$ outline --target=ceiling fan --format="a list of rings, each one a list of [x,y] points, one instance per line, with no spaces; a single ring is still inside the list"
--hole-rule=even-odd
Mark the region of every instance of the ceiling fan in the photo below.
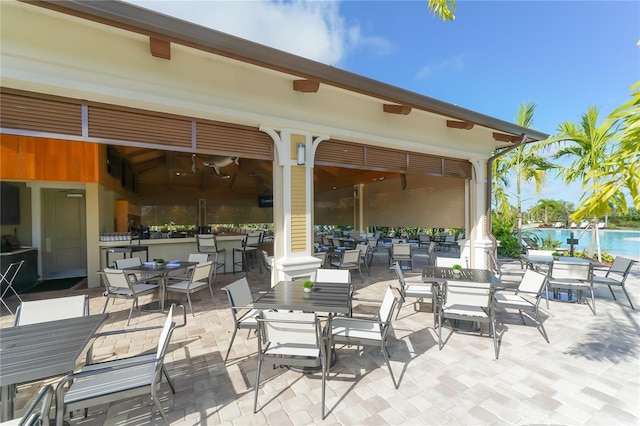
[[[223,156],[211,156],[204,159],[200,158],[199,159],[196,154],[192,154],[191,161],[192,161],[192,165],[191,169],[193,173],[197,173],[199,170],[196,164],[197,157],[202,163],[206,168],[211,168],[216,176],[221,179],[228,179],[231,177],[229,174],[220,172],[220,169],[228,166],[235,163],[237,165],[239,165],[239,157]]]

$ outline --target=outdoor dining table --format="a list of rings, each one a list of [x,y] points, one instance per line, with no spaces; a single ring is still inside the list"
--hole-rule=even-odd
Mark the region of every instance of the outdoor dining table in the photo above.
[[[124,268],[122,270],[139,273],[142,277],[151,278],[158,278],[160,287],[159,296],[159,301],[149,303],[143,306],[143,310],[154,311],[164,311],[165,306],[169,306],[172,304],[165,300],[165,296],[168,277],[171,272],[177,272],[198,264],[198,262],[180,261],[171,261],[165,263],[162,265],[158,265],[154,262],[145,262],[139,265]]]
[[[462,269],[459,274],[456,274],[452,268],[448,267],[424,266],[422,273],[423,282],[434,282],[440,284],[450,281],[463,282],[467,282],[490,283],[493,288],[500,287],[502,284],[501,280],[491,271],[487,269]]]
[[[336,313],[349,314],[350,310],[350,285],[342,283],[334,283],[314,282],[314,285],[310,292],[305,292],[300,282],[284,281],[280,281],[253,303],[254,309],[295,310],[309,312]]]
[[[0,392],[1,404],[0,421],[7,421],[13,418],[13,396],[12,386],[21,383],[25,383],[65,374],[72,372],[76,367],[78,360],[88,347],[96,332],[108,314],[93,315],[5,328],[0,329]]]
[[[547,266],[552,264],[555,259],[552,255],[521,255],[521,261],[525,263],[529,268],[533,269],[533,265],[537,264]],[[600,267],[604,266],[600,263],[592,260],[581,258],[563,256],[559,256],[556,260],[569,263],[582,264],[590,264],[594,267]]]

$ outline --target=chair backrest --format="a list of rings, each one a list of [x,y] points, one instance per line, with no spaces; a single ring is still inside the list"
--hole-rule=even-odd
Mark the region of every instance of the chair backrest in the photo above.
[[[313,254],[313,257],[315,257],[321,260],[321,261],[320,265],[324,265],[326,263],[327,253],[325,252],[318,252]]]
[[[401,291],[404,295],[405,282],[400,263],[396,261],[396,262],[393,263],[393,268],[395,272],[398,279],[400,285]]]
[[[50,384],[45,384],[40,389],[34,399],[29,406],[21,419],[16,419],[12,421],[8,422],[8,424],[14,424],[22,426],[50,425],[49,419],[54,392],[54,387]],[[18,420],[20,421],[17,423],[12,423]]]
[[[528,249],[527,252],[528,255],[533,256],[552,256],[552,253],[555,251],[547,250],[542,250],[532,249]]]
[[[169,341],[172,330],[175,326],[175,322],[173,322],[173,311],[175,306],[176,305],[172,304],[168,311],[166,319],[160,336],[156,353],[156,359],[161,359],[164,355],[168,346]]]
[[[203,263],[208,261],[209,254],[205,253],[191,253],[193,254],[189,254],[188,259],[189,262],[194,262]]]
[[[356,245],[356,250],[359,250],[361,258],[362,258],[366,255],[368,250],[370,249],[368,245],[360,243]]]
[[[460,258],[438,257],[436,259],[436,266],[439,267],[451,267],[456,264],[463,266],[465,265],[465,264],[464,260]]]
[[[231,308],[235,314],[239,309],[246,308],[250,308],[253,303],[253,299],[248,282],[246,278],[241,278],[241,279],[230,284],[224,287],[227,292],[228,297]]]
[[[281,345],[292,344],[301,345],[317,345],[319,350],[321,345],[318,321],[315,313],[290,312],[282,311],[268,311],[263,311],[260,318],[266,321],[259,321],[262,325],[261,329],[264,333],[264,342],[270,342]]]
[[[423,234],[418,234],[418,238],[419,242],[424,243],[429,242],[431,241],[431,237],[429,235]]]
[[[372,247],[376,247],[378,243],[378,238],[374,237],[367,237],[367,241],[368,245]]]
[[[491,287],[489,283],[465,282],[466,283],[452,282],[450,281],[445,284],[445,305],[450,306],[455,305],[459,305],[483,307],[489,307],[490,301]]]
[[[386,328],[390,325],[392,317],[393,312],[397,304],[399,299],[395,297],[393,293],[393,289],[390,285],[386,291],[382,302],[379,309],[378,315],[378,319],[381,324]],[[383,333],[386,333],[386,330],[383,330]]]
[[[262,250],[262,254],[265,268],[270,271],[272,270],[272,265],[273,257],[270,257],[267,252],[268,251]]]
[[[209,281],[211,277],[213,266],[213,261],[206,261],[208,262],[200,263],[195,266],[190,279],[190,283],[202,281]]]
[[[118,269],[123,269],[125,268],[138,266],[142,264],[141,258],[137,257],[129,257],[131,258],[118,259],[114,261],[115,267]]]
[[[590,281],[592,270],[591,264],[585,264],[561,261],[553,261],[549,272],[550,276],[555,279],[570,278]]]
[[[412,248],[410,244],[400,243],[395,243],[394,241],[392,248],[394,256],[395,255],[411,255],[411,250]]]
[[[354,250],[345,250],[343,254],[342,261],[342,263],[353,263],[358,264],[360,261],[360,250],[356,249]]]
[[[607,272],[606,276],[609,276],[609,274],[619,274],[623,276],[621,281],[624,281],[630,270],[632,266],[635,261],[631,259],[621,257],[617,256],[614,260],[612,264]]]
[[[528,248],[535,250],[538,250],[539,248],[538,244],[532,239],[528,237],[524,237],[523,235],[522,240],[527,244]]]
[[[527,269],[518,287],[517,291],[540,295],[544,287],[547,276],[531,269]]]
[[[213,252],[217,251],[217,243],[216,236],[212,234],[196,234],[196,238],[198,250],[200,252]]]
[[[491,270],[498,275],[501,275],[502,272],[500,266],[494,253],[493,250],[486,250],[486,252],[489,262],[489,269]]]
[[[452,234],[450,234],[445,236],[445,242],[450,243],[452,243],[456,241],[456,235]]]
[[[320,268],[316,270],[316,274],[315,281],[319,282],[336,283],[340,283],[351,284],[351,276],[349,270],[325,269]]]
[[[132,282],[133,276],[130,280],[130,276],[132,275],[121,269],[105,268],[101,273],[107,292],[110,293],[121,291],[123,289],[130,289],[133,294],[135,288]]]
[[[245,243],[244,243],[246,247],[259,247],[261,242],[261,233],[257,232],[258,233],[252,233],[248,234],[245,238]]]
[[[16,326],[32,324],[64,319],[81,317],[89,315],[89,299],[87,295],[73,296],[49,299],[30,301],[23,301],[17,309],[14,324]]]

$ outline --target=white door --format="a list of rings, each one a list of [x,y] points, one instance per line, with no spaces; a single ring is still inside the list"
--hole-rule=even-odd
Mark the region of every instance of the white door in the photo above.
[[[42,189],[43,207],[43,278],[48,279],[87,276],[86,244],[86,199],[84,191],[76,190]]]

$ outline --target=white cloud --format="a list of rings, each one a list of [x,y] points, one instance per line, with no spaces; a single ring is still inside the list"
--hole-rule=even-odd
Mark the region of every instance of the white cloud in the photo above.
[[[452,71],[462,71],[465,67],[464,54],[459,54],[448,58],[438,63],[426,65],[419,70],[416,75],[416,79],[420,80],[425,79],[435,74],[439,74],[446,73]]]
[[[199,1],[191,0],[187,1],[171,0],[167,1],[151,0],[129,0],[130,3],[153,10],[210,28],[240,37],[330,65],[335,65],[343,60],[348,51],[359,46],[372,47],[379,53],[390,51],[390,43],[381,37],[364,37],[358,25],[347,25],[340,12],[338,1],[315,1],[305,0],[283,1],[223,1],[211,0]]]

